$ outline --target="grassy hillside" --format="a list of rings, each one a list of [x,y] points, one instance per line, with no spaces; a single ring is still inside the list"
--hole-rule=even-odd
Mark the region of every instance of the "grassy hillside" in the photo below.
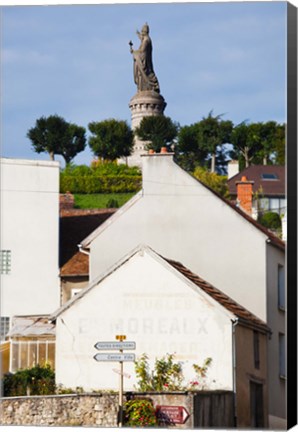
[[[75,202],[75,208],[86,209],[109,208],[116,207],[120,207],[128,201],[131,197],[135,195],[135,193],[112,193],[108,194],[74,194]]]

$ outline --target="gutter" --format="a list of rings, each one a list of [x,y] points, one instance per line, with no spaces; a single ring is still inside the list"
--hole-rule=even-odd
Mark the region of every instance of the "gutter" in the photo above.
[[[234,426],[236,429],[237,425],[237,408],[236,387],[236,347],[235,328],[239,322],[238,318],[234,319],[236,320],[231,320],[232,324],[232,358],[233,378],[233,385],[234,405]]]
[[[78,244],[79,252],[80,252],[88,256],[90,255],[90,251],[87,250],[83,248],[82,244]]]

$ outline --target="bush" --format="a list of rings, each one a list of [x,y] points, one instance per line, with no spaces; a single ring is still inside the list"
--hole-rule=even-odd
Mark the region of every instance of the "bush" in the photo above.
[[[112,198],[107,201],[106,208],[119,208],[119,204],[117,200]]]
[[[56,389],[55,380],[55,374],[49,365],[43,367],[38,365],[28,369],[20,370],[15,373],[8,373],[4,375],[3,380],[3,397],[18,396],[23,396],[28,394],[33,395],[46,395],[55,394]]]
[[[151,401],[146,399],[132,399],[126,403],[124,408],[125,412],[125,426],[138,426],[142,427],[147,426],[151,426],[153,427],[158,425],[157,417],[156,416],[154,407]]]
[[[212,189],[226,199],[229,195],[227,183],[227,176],[218,175],[218,174],[210,172],[205,169],[201,167],[197,167],[193,173],[194,177],[195,177],[204,184]]]
[[[141,187],[141,176],[133,175],[117,175],[99,176],[94,174],[83,176],[75,176],[62,173],[60,179],[60,193],[65,193],[68,191],[75,194],[108,193],[120,193],[137,192]]]
[[[281,228],[281,220],[280,215],[274,212],[267,212],[259,217],[259,222],[265,227],[273,230],[277,230]]]
[[[135,368],[136,374],[139,379],[138,384],[138,391],[177,391],[182,390],[183,373],[181,364],[173,362],[174,356],[173,354],[169,354],[159,359],[155,360],[154,370],[150,372],[147,354],[143,354],[135,363]]]

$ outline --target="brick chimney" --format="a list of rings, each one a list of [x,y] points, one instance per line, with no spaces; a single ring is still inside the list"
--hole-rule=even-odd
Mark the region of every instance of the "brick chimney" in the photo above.
[[[239,207],[245,212],[251,216],[252,214],[252,205],[253,187],[254,181],[248,181],[246,177],[247,176],[242,176],[241,181],[237,181],[236,183],[237,189],[237,202]]]

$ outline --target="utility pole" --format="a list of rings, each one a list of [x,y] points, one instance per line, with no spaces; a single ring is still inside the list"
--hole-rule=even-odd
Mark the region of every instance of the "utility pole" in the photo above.
[[[123,361],[118,362],[120,363],[119,388],[119,410],[118,415],[119,417],[118,422],[118,426],[121,427],[123,426]],[[126,336],[124,335],[116,335],[116,340],[123,342],[126,338]],[[120,353],[123,353],[123,349],[120,349]]]

